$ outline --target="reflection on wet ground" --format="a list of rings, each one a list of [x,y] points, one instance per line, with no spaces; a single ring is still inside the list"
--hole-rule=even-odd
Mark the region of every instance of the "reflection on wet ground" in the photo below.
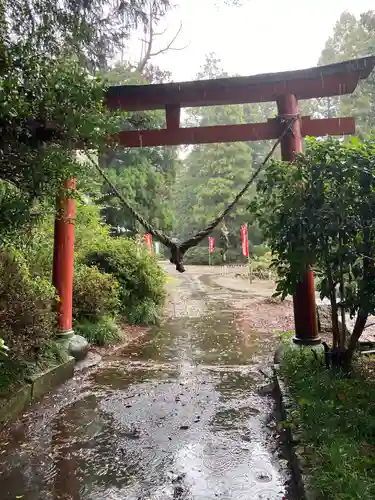
[[[236,330],[235,316],[230,307],[230,298],[202,283],[195,277],[183,276],[174,287],[170,307],[170,317],[142,341],[102,361],[98,367],[77,375],[60,389],[37,405],[7,432],[0,445],[0,498],[6,500],[21,497],[27,500],[82,500],[122,499],[131,500],[205,499],[267,500],[285,498],[286,470],[270,449],[274,444],[272,434],[267,425],[272,409],[272,401],[257,394],[256,385],[262,382],[258,369],[263,360],[258,336]]]

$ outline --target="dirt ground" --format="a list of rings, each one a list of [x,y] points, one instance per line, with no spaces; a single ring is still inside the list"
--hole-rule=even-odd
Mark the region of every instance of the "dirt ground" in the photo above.
[[[245,270],[242,266],[229,268],[224,272],[222,268],[211,268],[205,265],[205,271],[212,281],[221,287],[228,290],[245,294],[244,298],[236,302],[233,306],[242,311],[243,317],[243,321],[255,329],[268,332],[287,331],[294,331],[294,322],[292,297],[289,297],[283,301],[271,298],[276,286],[275,280],[253,280],[251,284],[248,279],[244,277]],[[375,341],[375,316],[370,316],[367,322],[367,326],[360,339],[365,340]],[[354,319],[347,318],[347,326],[350,332],[354,326]],[[319,293],[316,293],[316,305],[323,304],[319,297]],[[330,340],[330,335],[321,335],[328,341]]]

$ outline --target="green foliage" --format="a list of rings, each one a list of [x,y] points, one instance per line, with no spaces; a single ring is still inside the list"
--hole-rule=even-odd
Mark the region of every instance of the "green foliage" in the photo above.
[[[111,244],[112,238],[110,238],[107,225],[103,224],[100,214],[100,207],[97,206],[91,203],[85,204],[87,203],[78,202],[76,210],[75,239],[75,254],[78,261],[82,261],[88,252],[103,248],[107,245]]]
[[[273,162],[266,169],[264,180],[258,183],[258,196],[252,205],[252,210],[259,218],[260,224],[275,256],[273,264],[279,275],[277,291],[282,297],[294,293],[296,285],[311,264],[322,278],[320,282],[321,297],[328,297],[336,316],[339,305],[353,316],[357,314],[356,326],[349,347],[351,351],[362,332],[368,315],[375,311],[374,267],[375,249],[373,242],[375,211],[374,181],[375,177],[375,143],[371,141],[360,143],[357,138],[348,143],[331,139],[322,141],[310,139],[307,143],[306,153],[297,157],[294,164]],[[334,342],[345,348],[345,338],[338,339],[339,332],[334,330]],[[340,286],[341,303],[337,305],[335,289],[338,282]]]
[[[96,266],[103,272],[112,274],[119,283],[120,304],[120,312],[127,320],[131,321],[152,323],[157,321],[159,311],[165,300],[164,286],[165,282],[165,274],[154,256],[150,255],[145,245],[138,245],[132,240],[122,238],[112,240],[106,248],[90,253],[86,256],[86,265]]]
[[[7,398],[14,391],[20,388],[24,383],[27,376],[31,374],[30,366],[26,363],[7,358],[8,359],[0,359],[0,398]]]
[[[127,307],[125,312],[127,321],[132,324],[158,324],[160,319],[161,310],[161,306],[162,302],[157,303],[155,300],[149,297],[146,297],[136,302],[134,300],[131,307]]]
[[[8,356],[9,347],[5,344],[4,339],[0,337],[0,359]]]
[[[373,375],[357,362],[350,378],[344,377],[339,373],[326,370],[312,355],[309,349],[291,349],[287,347],[281,366],[281,372],[293,399],[293,405],[289,413],[290,420],[284,424],[296,429],[300,435],[299,446],[303,446],[305,451],[303,457],[307,464],[306,472],[311,478],[311,484],[319,499],[342,500],[372,500],[375,495],[375,470],[374,466],[375,456],[375,391]]]
[[[205,227],[229,204],[241,188],[245,185],[252,173],[254,160],[260,161],[268,145],[262,144],[261,146],[244,142],[220,143],[193,146],[183,162],[183,167],[178,172],[173,197],[176,214],[175,232],[179,237],[184,238]],[[187,122],[189,126],[203,126],[241,124],[257,120],[266,121],[265,113],[254,106],[231,105],[196,108],[188,111]],[[241,246],[240,225],[248,222],[250,243],[257,245],[263,242],[263,237],[254,219],[245,208],[254,195],[255,189],[250,188],[249,192],[240,200],[235,209],[224,219],[229,232],[229,248],[240,250]],[[228,76],[220,66],[220,60],[213,54],[209,54],[202,71],[198,74],[198,78],[216,78]],[[220,226],[212,234],[219,246],[220,234]]]
[[[186,254],[184,260],[186,264],[195,265],[208,265],[209,261],[208,247],[203,247],[199,246],[190,249]],[[226,263],[246,263],[248,259],[243,256],[240,250],[230,249],[225,256],[227,256]],[[211,261],[212,265],[223,265],[223,260],[220,248],[215,248],[211,256]]]
[[[84,318],[93,321],[95,321],[107,314],[116,315],[120,306],[119,289],[119,285],[114,276],[100,271],[94,267],[89,267],[83,264],[79,264],[75,270],[73,286],[73,316],[75,320],[81,320]]]
[[[172,147],[154,147],[150,148],[119,148],[109,157],[103,156],[102,165],[112,181],[140,213],[156,227],[166,230],[172,228],[173,214],[170,198],[171,187],[175,179],[176,169],[178,164],[177,149]],[[100,203],[104,206],[102,212],[108,225],[124,227],[136,233],[138,225],[132,214],[125,208],[113,194],[110,187],[104,184],[101,188],[101,196]],[[141,74],[129,67],[116,66],[105,75],[114,84],[121,85],[146,83],[144,78]],[[165,128],[165,114],[161,111],[153,111],[134,116],[129,119],[128,128],[140,127],[145,128]]]
[[[184,262],[191,265],[209,265],[209,258],[208,247],[200,246],[190,248],[185,255]],[[268,268],[271,262],[267,254],[269,248],[264,245],[250,245],[249,251],[250,251],[251,260],[257,265]],[[239,249],[232,248],[227,251],[226,256],[226,264],[247,264],[248,260],[242,253],[242,249],[238,248]],[[211,265],[223,265],[222,249],[219,247],[215,247],[213,252],[211,255]]]
[[[2,128],[0,147],[2,152],[0,166],[0,234],[5,235],[10,231],[18,230],[33,218],[34,209],[41,203],[48,201],[54,205],[56,194],[62,189],[63,181],[77,176],[83,184],[89,177],[87,165],[77,156],[75,149],[84,147],[88,149],[100,147],[108,133],[114,130],[117,125],[117,116],[111,117],[102,105],[104,86],[100,79],[92,77],[70,58],[52,58],[35,53],[31,46],[8,42],[6,49],[6,55],[2,69],[0,91],[0,120]]]
[[[375,11],[371,10],[357,17],[347,11],[343,12],[334,27],[332,36],[328,39],[319,60],[319,64],[329,64],[367,55],[374,54],[375,50]],[[338,116],[352,116],[356,118],[356,128],[358,137],[367,137],[375,128],[375,77],[374,73],[365,80],[361,82],[355,94],[317,100],[312,110],[316,114],[327,117]]]
[[[185,264],[190,265],[209,265],[209,256],[208,247],[197,246],[190,249],[188,251],[185,255],[184,260]],[[219,248],[218,250],[216,247],[211,255],[211,261],[212,265],[219,265],[222,263],[222,259]]]
[[[13,360],[35,360],[38,356],[42,345],[50,340],[55,332],[56,324],[56,316],[53,310],[53,305],[56,304],[55,290],[49,282],[40,278],[31,278],[26,262],[20,254],[10,249],[0,249],[0,329],[2,337],[9,349],[9,358]]]
[[[75,329],[76,333],[81,335],[86,338],[89,343],[101,346],[117,343],[120,339],[120,335],[119,328],[115,320],[109,316],[104,316],[95,322],[87,319],[83,319],[75,323]]]
[[[33,370],[42,370],[50,368],[52,366],[60,364],[68,360],[69,356],[65,345],[61,341],[57,340],[51,340],[41,346],[40,356],[39,354],[37,365]]]
[[[56,0],[45,0],[41,2],[37,0],[3,0],[0,13],[0,24],[2,37],[12,36],[17,39],[31,41],[35,50],[39,52],[46,52],[53,55],[60,54],[68,49],[78,57],[81,63],[92,68],[104,68],[108,57],[113,56],[116,50],[123,49],[131,31],[141,24],[145,26],[150,22],[149,2],[145,0],[133,0],[129,2],[119,1],[109,2],[102,0],[63,2]],[[152,0],[152,16],[160,20],[169,8],[169,0]]]
[[[252,245],[249,249],[250,255],[254,258],[266,261],[270,259],[271,253],[270,255],[269,249],[266,244],[261,244],[259,245]],[[270,260],[269,263],[270,265]]]

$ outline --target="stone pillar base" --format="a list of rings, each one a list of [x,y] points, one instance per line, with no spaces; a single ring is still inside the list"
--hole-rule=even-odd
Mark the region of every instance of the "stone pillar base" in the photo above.
[[[86,358],[89,348],[89,344],[87,340],[83,336],[75,334],[73,330],[68,331],[59,333],[60,342],[64,344],[70,356],[74,357],[76,361],[80,361]]]

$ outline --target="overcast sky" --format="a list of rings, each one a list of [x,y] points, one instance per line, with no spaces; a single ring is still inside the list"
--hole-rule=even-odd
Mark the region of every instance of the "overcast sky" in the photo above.
[[[183,46],[190,42],[189,46],[182,51],[174,51],[158,57],[153,61],[165,69],[171,70],[174,82],[194,79],[208,52],[214,52],[221,58],[224,69],[230,74],[250,75],[254,74],[306,68],[316,65],[318,58],[327,38],[331,35],[333,27],[342,12],[348,10],[356,15],[375,8],[375,0],[244,0],[244,7],[217,7],[221,0],[173,0],[177,6],[167,19],[168,30],[160,41],[168,42],[175,33],[182,21],[183,29],[175,46]],[[140,47],[133,37],[128,56],[137,58]]]

